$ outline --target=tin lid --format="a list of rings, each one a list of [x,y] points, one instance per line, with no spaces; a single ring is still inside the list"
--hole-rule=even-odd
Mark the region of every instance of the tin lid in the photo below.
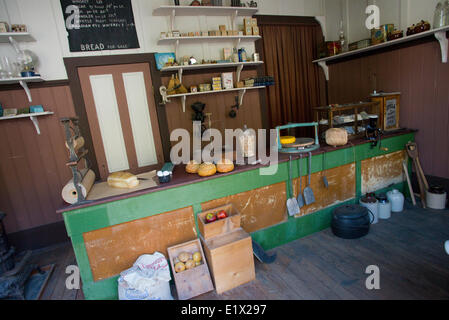
[[[362,217],[364,217],[368,215],[368,209],[362,206],[358,205],[346,205],[339,207],[334,210],[334,217],[338,219],[358,219]]]

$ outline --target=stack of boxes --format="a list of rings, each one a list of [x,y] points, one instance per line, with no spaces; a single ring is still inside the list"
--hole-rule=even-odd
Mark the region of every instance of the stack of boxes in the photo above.
[[[213,77],[212,80],[212,87],[213,91],[223,90],[222,89],[222,82],[220,77]]]
[[[259,29],[257,23],[257,19],[255,18],[245,18],[244,21],[244,35],[252,35],[256,36],[259,35]]]

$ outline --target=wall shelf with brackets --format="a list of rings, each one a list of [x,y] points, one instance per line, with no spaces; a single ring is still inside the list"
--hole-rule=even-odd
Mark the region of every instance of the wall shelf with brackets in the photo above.
[[[40,82],[45,81],[39,76],[34,76],[30,77],[17,77],[4,79],[0,79],[0,85],[5,84],[12,84],[19,83],[25,91],[29,102],[32,102],[31,92],[30,91],[27,84],[29,82]]]
[[[37,118],[37,117],[42,116],[51,115],[55,113],[51,112],[47,111],[48,112],[31,113],[23,114],[12,116],[6,116],[0,117],[0,121],[3,120],[8,120],[24,118],[30,118],[30,119],[35,127],[37,134],[40,135],[40,131],[39,124]]]
[[[400,44],[412,41],[418,39],[430,36],[434,36],[439,42],[441,50],[441,55],[442,63],[447,63],[448,59],[448,40],[446,34],[449,30],[449,26],[445,26],[440,28],[434,29],[394,40],[388,41],[380,44],[374,45],[364,48],[342,53],[337,55],[315,60],[313,62],[318,64],[323,70],[325,74],[327,80],[329,80],[329,73],[327,63],[350,57],[356,57],[361,54],[378,50]]]
[[[242,105],[243,98],[248,89],[249,90],[250,90],[266,88],[266,86],[253,86],[255,87],[250,87],[236,88],[219,90],[200,92],[191,93],[179,94],[167,95],[167,99],[176,98],[181,98],[183,112],[185,112],[186,98],[190,96],[202,95],[207,94],[213,94],[227,92],[233,92],[238,91],[239,95],[239,106]],[[168,103],[171,100],[167,100]]]

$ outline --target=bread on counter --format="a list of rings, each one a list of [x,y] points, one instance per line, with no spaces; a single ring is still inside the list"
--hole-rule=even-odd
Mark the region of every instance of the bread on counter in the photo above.
[[[108,176],[107,182],[110,187],[128,189],[136,187],[139,185],[139,181],[137,177],[137,176],[127,172],[114,172]]]
[[[217,171],[220,173],[225,173],[230,172],[234,170],[234,165],[232,161],[228,159],[223,159],[219,161],[218,160],[216,167],[217,165]]]
[[[200,164],[194,160],[191,160],[186,166],[186,172],[189,173],[194,174],[192,173],[197,173],[200,166]]]
[[[217,170],[216,171],[216,167],[213,163],[205,162],[199,166],[198,173],[199,176],[204,177],[211,176],[215,174]]]

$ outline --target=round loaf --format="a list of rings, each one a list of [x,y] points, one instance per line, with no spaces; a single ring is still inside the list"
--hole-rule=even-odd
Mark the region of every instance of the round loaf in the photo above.
[[[197,173],[200,166],[200,164],[194,160],[191,160],[186,166],[186,172],[192,174]]]
[[[205,162],[200,165],[198,171],[199,176],[204,177],[211,176],[215,174],[217,170],[215,165],[213,163]]]
[[[342,128],[331,128],[326,131],[325,136],[326,142],[328,145],[336,147],[337,146],[342,146],[347,144],[348,142],[348,134],[346,130]]]
[[[216,166],[219,173],[225,173],[230,172],[234,170],[234,165],[232,161],[228,159],[223,159],[219,161]]]

